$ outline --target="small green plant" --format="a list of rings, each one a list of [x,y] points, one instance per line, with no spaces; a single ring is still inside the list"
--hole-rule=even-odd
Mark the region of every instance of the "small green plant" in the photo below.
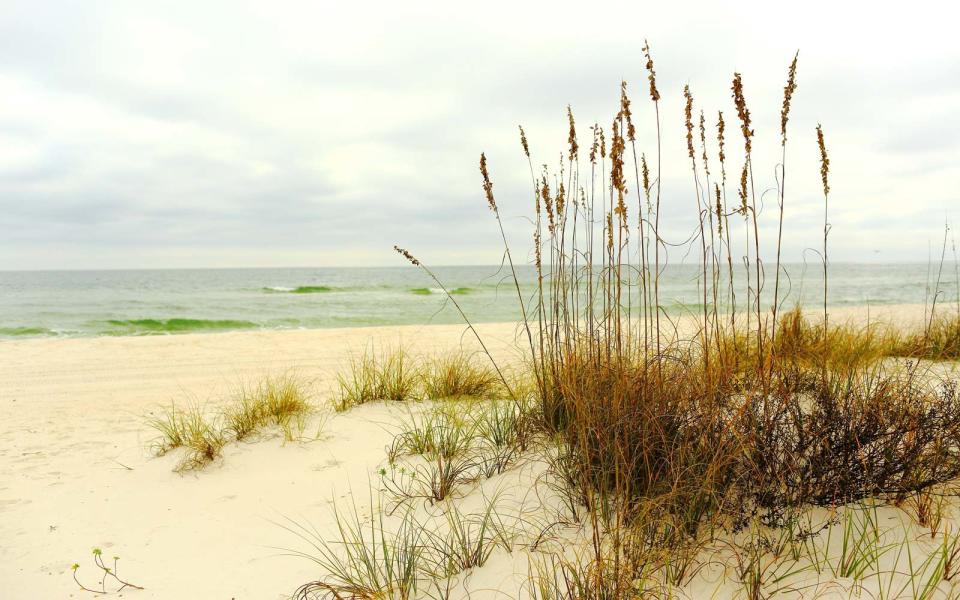
[[[98,594],[105,594],[109,593],[108,586],[108,582],[111,582],[117,586],[112,592],[119,592],[129,587],[135,589],[143,590],[144,588],[120,578],[118,572],[118,564],[120,556],[112,556],[113,561],[112,566],[107,566],[104,562],[101,548],[92,548],[93,564],[100,570],[100,574],[99,589],[94,589],[83,584],[79,579],[78,572],[81,567],[79,563],[74,563],[71,568],[73,579],[82,590]]]

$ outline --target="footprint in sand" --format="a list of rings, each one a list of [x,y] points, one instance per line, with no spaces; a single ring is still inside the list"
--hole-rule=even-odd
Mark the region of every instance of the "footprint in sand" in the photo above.
[[[318,463],[311,465],[311,470],[317,472],[322,471],[339,466],[343,463],[342,462],[334,459],[331,459],[322,464]]]
[[[18,504],[30,504],[32,501],[28,499],[5,499],[7,500],[0,499],[0,512],[4,512],[10,510],[14,506]]]

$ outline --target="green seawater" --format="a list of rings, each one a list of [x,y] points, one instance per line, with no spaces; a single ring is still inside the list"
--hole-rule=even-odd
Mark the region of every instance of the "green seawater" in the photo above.
[[[412,266],[384,268],[220,269],[172,270],[0,272],[0,338],[16,339],[57,336],[149,335],[236,330],[347,327],[381,325],[462,323],[461,318],[448,298],[433,280]],[[853,306],[925,302],[927,266],[914,264],[833,264],[830,273],[830,305]],[[436,275],[474,322],[513,321],[521,317],[512,279],[496,266],[436,267]],[[698,286],[699,265],[667,266],[660,279],[661,297],[668,314],[695,313],[703,295]],[[819,268],[788,264],[781,285],[788,306],[797,301],[815,307],[823,300]],[[532,267],[518,266],[521,291],[530,306],[535,297],[536,273]],[[953,264],[943,268],[941,303],[957,297]],[[744,272],[736,274],[739,301],[743,307]],[[772,276],[768,276],[766,292],[772,293]]]

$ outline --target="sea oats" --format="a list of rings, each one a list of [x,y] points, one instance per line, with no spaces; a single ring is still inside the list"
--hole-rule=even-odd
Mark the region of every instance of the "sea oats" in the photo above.
[[[394,250],[408,260],[412,265],[416,266],[420,266],[420,262],[407,250],[394,245]]]
[[[740,208],[738,212],[742,215],[747,215],[747,207],[748,209],[747,201],[748,195],[747,191],[748,171],[748,164],[745,160],[741,173],[740,182],[740,186],[738,191],[741,202]]]
[[[482,153],[480,159],[480,170],[483,180],[483,187],[489,207],[492,211],[496,212],[497,208],[492,189],[493,187],[492,183],[490,179],[487,167],[486,158],[484,153]]]
[[[787,82],[784,88],[784,97],[781,112],[781,140],[783,146],[786,142],[786,129],[793,95],[796,89],[796,73],[798,54],[797,52],[788,70],[788,77]]]
[[[656,83],[656,74],[654,68],[654,64],[651,57],[649,44],[647,40],[645,40],[645,44],[642,50],[646,59],[645,67],[648,72],[649,87],[651,99],[655,102],[659,101],[660,95]]]
[[[703,111],[700,111],[699,128],[702,151],[702,158],[705,172],[708,177],[710,174],[708,162],[708,156],[706,142],[706,132],[705,117]]]
[[[723,212],[721,198],[721,191],[719,185],[715,183],[715,210],[717,218],[717,225],[718,235],[722,235],[723,231],[723,219],[722,221]]]
[[[718,155],[721,166],[723,180],[725,181],[725,123],[722,111],[718,111],[717,133],[718,145],[719,150]]]
[[[632,121],[632,116],[630,106],[630,101],[626,91],[627,84],[626,81],[621,81],[621,107],[620,111],[627,125],[627,139],[633,143],[635,140],[635,128]]]
[[[692,116],[693,98],[688,85],[685,85],[683,93],[685,100],[685,107],[684,112],[685,118],[686,138],[688,151],[688,155],[691,160],[695,161],[695,155],[692,130],[693,132]]]
[[[589,157],[591,164],[596,164],[596,157],[598,150],[599,146],[598,135],[598,128],[596,124],[591,127],[592,135],[592,142]]]
[[[830,162],[825,144],[825,142],[822,127],[819,123],[816,128],[817,136],[817,140],[820,153],[821,162],[821,166],[820,170],[824,195],[828,195],[830,190],[828,180],[829,168]]]
[[[570,106],[568,104],[567,111],[569,126],[568,138],[569,152],[569,159],[571,162],[577,159],[579,146],[578,147],[574,117]]]
[[[733,97],[737,111],[741,124],[741,130],[744,137],[745,150],[748,155],[752,149],[752,144],[751,140],[754,134],[751,127],[752,123],[749,109],[747,108],[743,89],[742,79],[740,73],[735,73],[732,86]]]

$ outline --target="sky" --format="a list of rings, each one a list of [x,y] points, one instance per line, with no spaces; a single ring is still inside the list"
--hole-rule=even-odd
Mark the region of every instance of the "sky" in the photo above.
[[[406,246],[428,264],[489,264],[501,261],[501,239],[483,196],[477,162],[486,152],[500,210],[515,255],[529,256],[532,204],[530,174],[518,140],[517,124],[525,125],[537,171],[543,163],[556,170],[567,147],[566,106],[572,106],[583,151],[580,168],[585,182],[591,124],[608,128],[618,108],[620,81],[627,81],[638,132],[637,151],[656,156],[656,119],[647,91],[642,48],[648,38],[658,74],[662,136],[662,223],[673,261],[696,261],[697,254],[682,245],[697,227],[695,186],[685,145],[682,87],[689,84],[697,112],[703,109],[712,135],[718,109],[727,119],[728,194],[733,199],[743,151],[729,90],[733,72],[741,72],[755,127],[753,163],[765,259],[769,261],[777,225],[775,190],[780,159],[780,108],[788,64],[799,50],[797,89],[788,126],[783,253],[785,261],[816,260],[811,249],[822,243],[823,214],[815,126],[822,122],[831,158],[830,257],[832,261],[923,261],[940,250],[946,220],[960,220],[960,46],[955,40],[956,10],[940,2],[668,3],[389,2],[83,1],[0,1],[0,269],[73,269],[400,265],[392,245]],[[632,185],[627,202],[638,202]]]

